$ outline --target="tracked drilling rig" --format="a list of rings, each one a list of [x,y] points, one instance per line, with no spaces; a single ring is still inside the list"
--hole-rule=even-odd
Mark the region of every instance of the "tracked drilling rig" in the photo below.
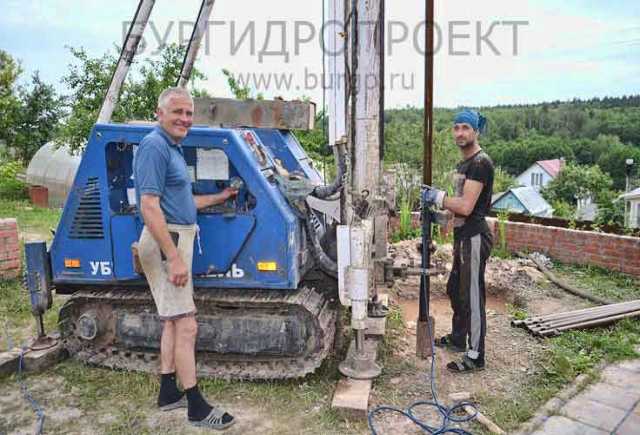
[[[199,240],[194,247],[193,274],[199,329],[196,347],[199,375],[225,378],[270,379],[301,377],[315,370],[332,351],[340,304],[349,308],[355,340],[340,370],[352,378],[372,378],[381,371],[365,347],[364,325],[368,315],[385,315],[377,301],[376,285],[388,277],[386,207],[381,188],[383,13],[381,0],[329,0],[329,22],[336,23],[325,36],[328,72],[337,78],[329,90],[328,121],[329,143],[336,158],[336,181],[325,183],[291,130],[314,127],[315,106],[309,103],[277,101],[242,101],[206,98],[195,100],[195,125],[183,142],[184,156],[192,178],[194,194],[216,193],[230,185],[241,186],[235,200],[198,212]],[[60,339],[71,356],[87,363],[130,370],[155,371],[158,363],[161,327],[144,275],[136,268],[132,248],[143,230],[133,192],[132,161],[141,140],[152,129],[151,125],[110,123],[113,109],[154,5],[152,0],[141,0],[134,17],[97,122],[92,131],[51,246],[41,242],[26,243],[27,279],[34,314],[39,318],[51,305],[51,291],[70,295],[59,314]],[[215,1],[203,0],[178,80],[179,87],[187,84]],[[376,86],[363,86],[360,77],[377,77]],[[338,212],[327,213],[329,202],[339,202]]]

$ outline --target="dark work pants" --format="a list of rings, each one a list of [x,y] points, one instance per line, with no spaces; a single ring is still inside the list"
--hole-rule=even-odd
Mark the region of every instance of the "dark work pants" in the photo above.
[[[485,281],[484,277],[486,262],[489,257],[492,246],[492,238],[490,233],[480,233],[470,238],[454,240],[453,267],[447,285],[447,293],[450,298],[453,311],[452,328],[452,341],[456,346],[465,348],[468,340],[469,350],[467,354],[470,358],[484,360],[486,325],[485,294]]]

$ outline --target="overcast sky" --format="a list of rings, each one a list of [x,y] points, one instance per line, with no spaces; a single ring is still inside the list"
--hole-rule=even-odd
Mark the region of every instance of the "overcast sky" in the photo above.
[[[563,0],[490,0],[478,1],[449,0],[436,2],[436,20],[441,31],[440,48],[435,61],[435,106],[475,106],[612,96],[640,93],[640,2],[636,0]],[[272,79],[269,89],[260,89],[266,97],[281,96],[291,99],[305,95],[322,104],[321,86],[313,86],[313,80],[322,70],[322,52],[317,34],[311,43],[302,43],[295,53],[295,22],[311,22],[317,33],[322,25],[322,2],[293,0],[217,0],[211,18],[225,22],[211,28],[197,64],[209,79],[199,84],[215,96],[231,96],[220,70],[225,67],[237,74],[261,74]],[[3,0],[0,18],[0,47],[19,59],[27,74],[39,69],[43,78],[64,91],[60,81],[73,57],[65,46],[84,47],[91,56],[99,56],[123,41],[123,22],[131,20],[138,1],[62,0]],[[424,1],[387,0],[387,40],[396,38],[386,59],[386,107],[422,106],[423,57],[414,45],[414,31],[424,16]],[[200,0],[182,0],[177,10],[175,1],[157,0],[145,37],[147,46],[141,58],[152,56],[162,38],[155,35],[168,33],[165,42],[179,42],[179,23],[195,20]],[[286,48],[290,55],[288,61],[281,56],[258,56],[264,46],[268,20],[285,22],[286,30]],[[236,41],[251,20],[255,22],[255,52],[251,53],[249,39],[235,53],[231,54],[231,21],[236,29]],[[291,76],[289,88],[275,89],[275,77]],[[268,49],[277,50],[280,45],[279,29],[275,26]],[[310,25],[299,24],[301,39],[309,35]],[[528,22],[518,25],[517,46],[514,46],[514,25],[505,22]],[[478,28],[484,35],[495,21],[494,30],[481,41]],[[186,24],[183,32],[188,36],[190,29]],[[451,28],[458,37],[451,40]],[[423,28],[417,37],[422,42]],[[405,28],[408,36],[401,41]],[[482,53],[476,53],[479,42]],[[391,87],[391,74],[396,77]],[[491,43],[499,53],[493,52]]]

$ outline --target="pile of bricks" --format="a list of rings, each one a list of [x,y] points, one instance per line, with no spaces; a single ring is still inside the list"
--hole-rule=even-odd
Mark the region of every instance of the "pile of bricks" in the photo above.
[[[0,219],[0,279],[11,279],[19,276],[21,265],[20,252],[17,223],[15,218],[7,218],[5,219]]]

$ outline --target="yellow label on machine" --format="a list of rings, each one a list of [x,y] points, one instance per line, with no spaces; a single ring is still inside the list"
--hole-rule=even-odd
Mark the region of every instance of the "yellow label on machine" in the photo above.
[[[257,267],[258,271],[277,271],[277,263],[273,261],[265,261],[267,262],[262,261],[264,262],[259,262],[257,263]]]

